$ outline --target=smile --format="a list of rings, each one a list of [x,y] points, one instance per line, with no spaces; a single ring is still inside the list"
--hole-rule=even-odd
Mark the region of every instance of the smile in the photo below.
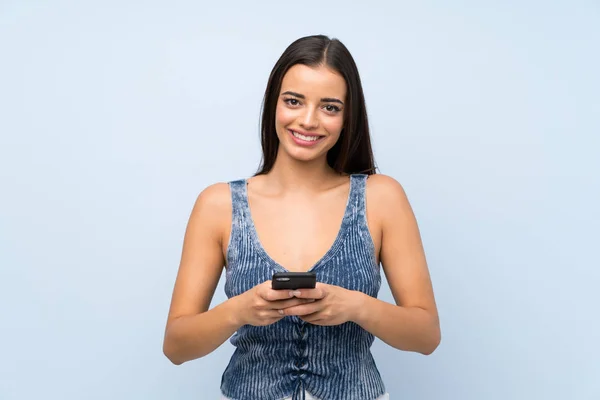
[[[299,132],[292,130],[288,130],[288,131],[296,143],[303,146],[310,146],[315,144],[322,140],[324,136],[312,134],[299,133]]]

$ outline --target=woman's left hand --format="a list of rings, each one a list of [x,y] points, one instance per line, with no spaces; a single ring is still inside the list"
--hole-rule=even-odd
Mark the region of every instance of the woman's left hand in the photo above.
[[[293,291],[295,297],[306,299],[314,299],[314,301],[309,303],[289,307],[279,312],[286,316],[298,316],[305,321],[317,325],[322,325],[326,326],[337,325],[356,319],[356,315],[360,308],[363,293],[357,291],[353,291],[337,286],[322,283],[318,283],[314,289],[300,289]]]

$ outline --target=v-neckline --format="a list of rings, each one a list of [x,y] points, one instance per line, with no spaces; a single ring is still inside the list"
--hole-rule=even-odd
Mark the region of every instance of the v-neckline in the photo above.
[[[348,196],[346,202],[344,213],[338,232],[331,247],[327,250],[323,256],[319,259],[306,271],[296,271],[299,272],[313,272],[315,269],[324,264],[332,258],[343,243],[344,238],[347,232],[347,227],[353,214],[352,207],[352,201],[355,188],[354,176],[350,175]],[[249,230],[254,247],[263,260],[284,272],[296,272],[287,269],[269,255],[263,246],[256,229],[249,204],[248,193],[248,179],[243,179],[243,190],[242,194],[244,211]]]

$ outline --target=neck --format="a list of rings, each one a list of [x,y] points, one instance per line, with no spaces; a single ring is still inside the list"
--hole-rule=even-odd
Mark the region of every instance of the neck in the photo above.
[[[322,158],[305,162],[295,160],[280,150],[273,167],[266,177],[270,184],[284,190],[319,190],[331,183],[332,180],[341,176],[337,173],[327,163],[326,156]]]

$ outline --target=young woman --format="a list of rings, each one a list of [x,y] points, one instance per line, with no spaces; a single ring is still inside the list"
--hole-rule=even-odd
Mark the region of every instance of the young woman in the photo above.
[[[215,184],[202,191],[195,204],[186,231],[164,339],[164,353],[175,365],[206,356],[230,338],[236,349],[222,377],[221,390],[225,399],[296,399],[300,398],[368,400],[389,398],[370,351],[375,336],[396,349],[431,354],[440,343],[440,327],[430,278],[415,217],[401,185],[390,177],[375,173],[365,103],[358,71],[351,54],[340,41],[319,35],[298,39],[287,48],[272,70],[265,93],[261,127],[263,158],[259,172],[250,178]],[[318,282],[314,289],[272,290],[271,277],[275,272],[307,272],[315,272]],[[224,265],[226,269],[226,301],[208,309]],[[376,299],[381,283],[380,264],[386,274],[396,305]]]

